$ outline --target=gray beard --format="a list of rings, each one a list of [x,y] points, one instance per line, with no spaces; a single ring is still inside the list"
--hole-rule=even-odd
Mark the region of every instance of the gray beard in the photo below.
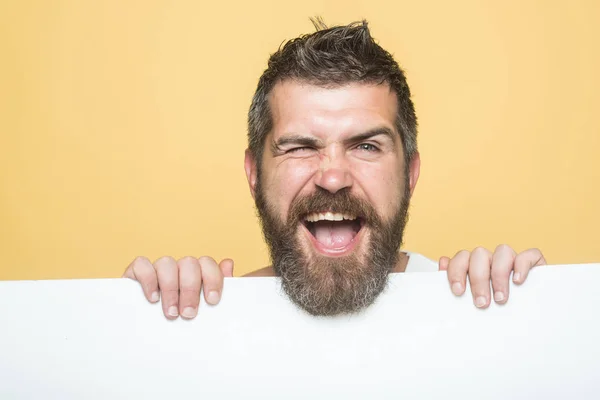
[[[317,316],[330,316],[356,313],[371,305],[386,288],[389,274],[397,263],[404,230],[408,217],[409,193],[407,188],[396,213],[389,221],[383,221],[369,203],[351,196],[348,190],[344,189],[333,194],[319,188],[314,195],[294,202],[291,206],[287,223],[280,219],[265,199],[258,179],[256,189],[256,205],[264,236],[269,249],[273,267],[276,274],[281,277],[282,288],[293,303],[310,314]],[[327,257],[316,253],[306,254],[299,240],[301,218],[309,212],[322,210],[324,204],[336,205],[334,209],[353,210],[355,215],[365,216],[365,225],[362,229],[368,228],[367,234],[360,240],[369,242],[362,258],[352,254],[342,257]]]

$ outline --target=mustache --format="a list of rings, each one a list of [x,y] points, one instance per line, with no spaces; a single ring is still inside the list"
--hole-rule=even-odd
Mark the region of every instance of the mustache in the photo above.
[[[381,220],[373,206],[367,201],[357,197],[350,193],[350,188],[344,188],[334,193],[332,193],[327,190],[317,187],[316,191],[309,195],[297,198],[291,204],[287,222],[288,226],[295,226],[303,220],[305,216],[311,213],[328,211],[351,214],[362,219],[366,224],[377,225],[381,225]]]

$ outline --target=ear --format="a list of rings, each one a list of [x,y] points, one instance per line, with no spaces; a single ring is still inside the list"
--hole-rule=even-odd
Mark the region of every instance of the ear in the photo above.
[[[412,198],[420,173],[420,155],[417,151],[413,156],[410,162],[409,169],[409,178],[410,194]]]
[[[256,161],[248,148],[247,150],[246,148],[245,153],[244,167],[252,197],[255,198],[255,189],[257,177]]]

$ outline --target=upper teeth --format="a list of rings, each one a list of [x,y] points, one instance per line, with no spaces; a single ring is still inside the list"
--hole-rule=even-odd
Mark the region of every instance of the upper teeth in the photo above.
[[[356,216],[350,214],[340,213],[324,212],[326,213],[311,213],[304,219],[309,222],[315,222],[323,220],[334,221],[351,220],[355,220]]]

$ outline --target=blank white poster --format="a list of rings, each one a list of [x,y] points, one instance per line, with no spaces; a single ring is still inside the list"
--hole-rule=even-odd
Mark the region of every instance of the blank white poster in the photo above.
[[[389,287],[375,304],[359,315],[316,319],[293,306],[280,290],[278,278],[227,278],[220,305],[208,306],[202,301],[198,316],[193,320],[166,321],[159,304],[149,305],[136,282],[124,279],[0,282],[0,399],[182,399],[186,398],[303,399],[311,398],[360,399],[411,398],[430,399],[600,399],[600,264],[535,267],[524,286],[511,285],[509,303],[503,306],[492,304],[488,310],[475,309],[469,292],[458,299],[452,295],[444,272],[392,274]]]

